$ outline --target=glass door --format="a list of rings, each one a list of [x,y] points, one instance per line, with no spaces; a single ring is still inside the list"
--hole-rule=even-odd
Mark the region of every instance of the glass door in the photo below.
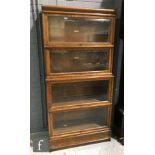
[[[48,61],[48,63],[46,63],[46,67],[47,73],[48,75],[52,75],[56,73],[60,73],[58,74],[65,73],[74,73],[96,72],[109,72],[111,71],[112,57],[112,48],[98,48],[100,49],[95,48],[89,49],[85,48],[81,49],[67,49],[63,48],[65,49],[54,49],[46,50],[45,53],[46,61]]]
[[[72,108],[74,109],[78,104],[81,108],[81,106],[85,106],[88,107],[92,105],[93,106],[97,104],[99,104],[99,106],[107,104],[111,104],[112,100],[111,101],[112,91],[113,78],[108,78],[106,79],[94,81],[86,81],[68,82],[70,81],[63,83],[56,83],[48,82],[46,86],[49,93],[48,94],[48,103],[49,107],[54,108],[55,108],[61,107],[66,109],[69,107],[68,106]],[[67,108],[64,107],[66,107],[67,105]]]
[[[51,114],[51,116],[53,120],[53,134],[57,134],[71,132],[75,132],[79,131],[95,129],[102,128],[107,128],[108,126],[108,113],[109,107],[104,107],[100,108],[88,109],[83,110],[73,111],[62,112],[58,112]]]
[[[84,17],[86,16],[70,15],[53,15],[55,14],[48,16],[48,42],[90,42],[88,43],[95,42],[100,42],[105,43],[112,42],[112,18],[108,17],[102,17],[102,18],[90,16]]]

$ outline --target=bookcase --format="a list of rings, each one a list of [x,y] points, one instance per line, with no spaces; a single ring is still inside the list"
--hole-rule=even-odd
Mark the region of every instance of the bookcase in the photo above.
[[[115,10],[109,9],[91,9],[73,8],[50,6],[42,6],[42,21],[43,31],[44,55],[46,90],[48,117],[49,147],[50,150],[54,150],[59,149],[76,146],[84,144],[103,141],[110,140],[111,115],[112,107],[113,81],[114,77],[112,73],[113,52],[114,46],[115,20]]]

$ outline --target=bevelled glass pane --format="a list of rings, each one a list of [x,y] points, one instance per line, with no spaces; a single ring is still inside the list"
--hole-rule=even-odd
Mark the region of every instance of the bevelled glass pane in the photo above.
[[[93,71],[102,71],[109,70],[109,49],[105,49],[101,50],[97,50],[93,51],[87,50],[51,50],[50,53],[50,60],[51,64],[50,69],[51,67],[51,73],[57,73],[70,72],[74,72]]]
[[[73,111],[63,112],[53,113],[53,130],[54,134],[62,133],[67,132],[77,131],[81,131],[85,129],[88,129],[102,127],[107,127],[107,120],[106,115],[107,117],[107,112],[108,108],[106,107],[102,108],[90,109],[85,110]]]
[[[111,26],[111,19],[101,19],[77,17],[64,16],[58,15],[60,16],[53,15],[55,16],[49,16],[48,19],[49,40],[51,42],[110,42]]]
[[[93,102],[108,101],[108,89],[109,81],[107,80],[103,80],[105,81],[88,81],[82,82],[64,83],[52,84],[52,104],[62,104],[60,105],[70,104],[83,103],[83,104]]]

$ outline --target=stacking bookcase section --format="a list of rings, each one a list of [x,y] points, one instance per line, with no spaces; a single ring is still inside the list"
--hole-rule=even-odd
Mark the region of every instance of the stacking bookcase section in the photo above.
[[[69,109],[78,109],[88,107],[102,106],[106,105],[111,104],[112,100],[111,101],[112,95],[113,78],[112,77],[106,78],[101,77],[103,78],[99,80],[94,79],[93,81],[81,81],[71,82],[71,80],[64,83],[61,83],[60,81],[57,83],[52,83],[52,81],[50,81],[46,82],[46,86],[48,93],[48,97],[47,101],[49,106],[48,107],[50,108],[49,111],[61,111]]]
[[[42,9],[43,36],[44,46],[44,53],[46,90],[48,114],[49,147],[50,150],[60,149],[64,148],[89,143],[110,140],[110,135],[111,115],[112,105],[113,83],[112,67],[114,43],[115,19],[115,11],[108,9],[88,9],[72,8],[49,6],[43,6]]]
[[[91,108],[76,110],[76,111],[74,110],[62,112],[55,112],[51,114],[53,118],[53,133],[54,135],[64,133],[68,133],[87,130],[93,129],[97,129],[108,128],[108,110],[109,112],[108,106],[103,106],[105,107]]]
[[[66,46],[71,43],[74,44],[84,44],[82,45],[89,44],[95,44],[100,43],[101,45],[104,44],[113,44],[114,39],[114,35],[115,19],[114,10],[101,10],[103,11],[98,10],[98,12],[91,12],[91,10],[83,10],[85,11],[74,9],[76,10],[72,10],[68,8],[68,10],[63,10],[63,8],[53,7],[53,9],[49,10],[50,7],[46,6],[48,7],[43,6],[43,16],[44,20],[43,22],[44,40],[45,46],[56,46],[56,42],[58,46],[61,45],[65,45]]]
[[[98,73],[96,72],[110,73],[112,70],[112,61],[113,49],[112,47],[106,48],[107,47],[104,47],[100,48],[65,48],[61,49],[57,48],[46,49],[44,53],[44,54],[46,58],[46,75],[51,76],[51,75],[62,74],[75,73],[79,73],[81,74],[85,72],[90,73],[88,72],[93,72]]]

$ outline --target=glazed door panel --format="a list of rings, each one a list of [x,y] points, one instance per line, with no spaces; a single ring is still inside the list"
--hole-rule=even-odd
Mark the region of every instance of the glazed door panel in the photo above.
[[[106,107],[102,108],[91,109],[75,111],[61,112],[53,113],[53,134],[56,134],[70,132],[75,132],[79,131],[88,130],[96,128],[103,128],[108,127],[107,118],[108,111],[108,107]]]
[[[108,79],[96,81],[89,81],[75,82],[57,83],[48,82],[47,84],[48,92],[48,99],[49,107],[58,106],[62,106],[64,107],[68,105],[78,105],[76,104],[84,105],[89,103],[93,104],[98,103],[102,103],[106,102],[107,103],[111,103],[112,88],[111,88],[113,83],[113,79],[110,78]]]
[[[105,72],[109,73],[111,71],[112,55],[112,49],[110,48],[103,48],[99,49],[56,49],[46,50],[45,53],[46,61],[50,62],[46,64],[46,73],[47,75],[51,75],[57,73],[63,73],[90,72]]]
[[[48,35],[49,33],[48,40],[50,42],[85,42],[83,43],[92,42],[100,42],[104,43],[111,42],[112,40],[111,34],[112,32],[112,18],[109,17],[105,18],[96,18],[91,16],[87,17],[81,16],[75,16],[77,17],[66,15],[67,16],[61,15],[51,15],[53,16],[48,16]]]

